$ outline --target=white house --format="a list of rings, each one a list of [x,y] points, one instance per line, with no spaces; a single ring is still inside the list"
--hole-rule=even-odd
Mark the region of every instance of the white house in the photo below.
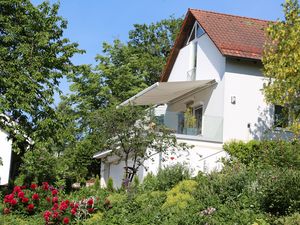
[[[269,130],[274,124],[274,120],[281,115],[281,108],[268,105],[265,101],[262,91],[264,80],[261,61],[265,37],[265,29],[269,21],[198,10],[189,9],[166,65],[162,73],[160,82],[154,84],[121,104],[150,105],[157,105],[156,114],[164,124],[176,131],[176,137],[179,142],[184,142],[194,145],[193,149],[179,157],[165,158],[161,155],[157,156],[153,162],[149,161],[147,164],[148,168],[138,171],[141,179],[149,172],[156,173],[161,166],[167,165],[177,162],[184,162],[188,164],[195,174],[199,171],[207,172],[218,169],[222,166],[218,161],[221,157],[227,157],[222,148],[223,143],[232,140],[244,140],[259,139],[275,135]],[[101,174],[103,186],[111,176],[119,187],[123,174],[123,164],[118,162],[112,157],[110,152],[95,154],[94,158],[102,158]],[[187,129],[184,117],[188,108],[195,117],[194,129]]]
[[[2,163],[0,163],[0,185],[7,185],[9,180],[9,176],[11,164],[12,148],[12,144],[11,140],[8,140],[8,135],[5,131],[0,128],[0,161],[2,161]]]

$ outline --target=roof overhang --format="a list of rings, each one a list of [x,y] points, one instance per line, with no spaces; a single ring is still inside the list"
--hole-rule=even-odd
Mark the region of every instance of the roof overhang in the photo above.
[[[138,105],[152,105],[165,104],[192,91],[209,86],[217,82],[214,80],[199,80],[195,81],[187,81],[165,82],[158,82],[147,88],[120,104],[120,106],[124,106],[129,104]]]

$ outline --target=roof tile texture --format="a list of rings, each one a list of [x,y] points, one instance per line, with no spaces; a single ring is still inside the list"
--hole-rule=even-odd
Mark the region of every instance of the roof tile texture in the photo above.
[[[215,44],[219,49],[223,55],[254,59],[261,59],[264,45],[266,39],[265,34],[265,29],[270,21],[256,19],[244,17],[205,11],[200,10],[190,9],[190,11],[195,18],[198,22],[203,28],[210,37]]]

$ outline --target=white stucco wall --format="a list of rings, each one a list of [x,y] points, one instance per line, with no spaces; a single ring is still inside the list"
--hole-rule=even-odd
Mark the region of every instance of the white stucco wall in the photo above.
[[[189,70],[189,65],[190,53],[191,45],[188,45],[186,46],[180,50],[172,69],[168,81],[186,81],[187,79],[187,73]]]
[[[108,179],[110,176],[113,180],[114,186],[114,188],[119,188],[122,186],[122,182],[124,177],[124,172],[125,162],[123,161],[116,161],[110,162],[112,161],[105,161],[107,162],[102,162],[101,169],[101,186],[106,188]],[[137,174],[139,178],[139,180],[142,180],[143,178],[143,173],[144,171],[142,167],[138,172]],[[130,160],[129,159],[128,166],[132,166],[133,164],[134,163]]]
[[[229,141],[233,139],[242,140],[250,140],[254,138],[258,139],[262,137],[267,130],[271,125],[271,114],[272,110],[270,106],[266,104],[262,91],[264,79],[261,72],[261,65],[250,62],[231,60],[227,60],[226,66],[225,79],[224,109],[224,131],[223,133],[224,141]],[[236,104],[231,104],[231,98],[236,97]]]
[[[225,70],[225,58],[220,52],[212,41],[206,33],[199,38],[197,40],[197,63],[196,76],[196,80],[201,80],[214,79],[217,81],[221,80],[224,74]]]
[[[11,162],[12,146],[12,142],[7,140],[8,135],[7,134],[6,132],[0,129],[0,156],[2,160],[3,165],[0,165],[0,185],[4,185],[8,184],[9,178],[10,166]]]
[[[190,56],[193,55],[193,44],[197,43],[197,57],[196,76],[196,80],[201,80],[214,79],[218,81],[221,80],[225,71],[225,58],[219,51],[207,34],[203,34],[200,38],[196,39],[180,50],[173,67],[169,77],[169,81],[187,81],[187,72],[191,70],[191,62],[190,61],[194,58]]]

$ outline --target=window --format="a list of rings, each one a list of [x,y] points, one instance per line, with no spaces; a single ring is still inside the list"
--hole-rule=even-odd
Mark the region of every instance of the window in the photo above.
[[[274,108],[274,125],[275,127],[284,128],[288,126],[288,114],[285,108],[279,105],[275,105]]]
[[[198,38],[202,36],[205,32],[202,27],[197,23],[199,22],[195,22],[195,23],[192,29],[189,37],[187,43],[188,44],[196,38]]]
[[[196,125],[198,132],[198,134],[202,134],[202,124],[203,110],[203,106],[200,106],[194,109],[194,114],[196,118]]]

